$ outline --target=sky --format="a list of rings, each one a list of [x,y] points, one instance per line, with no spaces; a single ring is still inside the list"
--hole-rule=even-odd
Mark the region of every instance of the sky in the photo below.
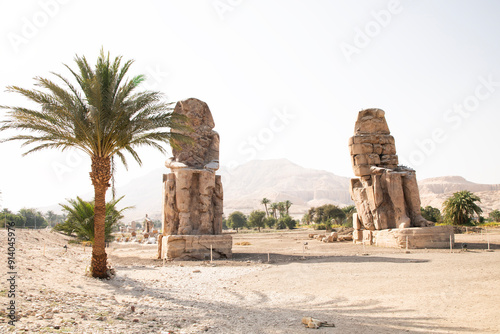
[[[353,131],[358,111],[368,108],[383,108],[402,164],[416,168],[418,179],[458,174],[476,183],[500,183],[497,128],[500,123],[500,19],[500,2],[493,0],[472,1],[458,0],[383,1],[285,0],[102,1],[56,0],[23,1],[3,0],[0,5],[0,105],[30,106],[26,100],[3,89],[9,84],[32,89],[36,75],[54,79],[52,72],[71,77],[64,64],[74,68],[74,55],[84,55],[93,65],[101,48],[115,56],[136,60],[129,73],[147,75],[144,88],[163,92],[167,100],[174,102],[192,97],[205,101],[211,109],[220,137],[220,163],[230,170],[253,159],[287,159],[304,167],[325,170],[342,176],[353,177],[347,142]],[[91,192],[89,158],[76,151],[45,151],[26,156],[20,142],[0,143],[0,176],[1,206],[16,211],[23,207],[44,207]],[[116,185],[122,185],[155,169],[162,168],[168,156],[149,149],[140,149],[143,166],[130,162],[128,171],[119,166]],[[0,109],[0,119],[5,120],[8,111]],[[14,132],[2,132],[0,138],[6,138]]]

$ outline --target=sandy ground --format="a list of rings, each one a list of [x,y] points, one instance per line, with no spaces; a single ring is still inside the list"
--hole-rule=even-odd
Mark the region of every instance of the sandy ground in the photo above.
[[[97,280],[85,276],[86,267],[90,261],[90,249],[67,243],[68,238],[55,232],[16,230],[16,306],[20,317],[15,327],[8,325],[5,310],[9,302],[6,271],[2,270],[0,293],[0,332],[63,333],[403,333],[500,333],[498,306],[500,302],[500,231],[494,231],[489,236],[493,252],[485,252],[487,236],[478,234],[456,235],[457,246],[467,242],[469,251],[453,250],[411,250],[409,254],[399,250],[357,245],[347,242],[326,244],[308,238],[309,231],[233,234],[233,243],[248,241],[250,246],[233,246],[234,260],[207,262],[170,262],[165,264],[155,259],[156,245],[145,245],[112,243],[108,251],[110,261],[118,273],[110,280]],[[303,316],[311,316],[335,324],[336,328],[305,329],[301,323]],[[7,235],[3,229],[0,233],[1,261],[7,266]]]

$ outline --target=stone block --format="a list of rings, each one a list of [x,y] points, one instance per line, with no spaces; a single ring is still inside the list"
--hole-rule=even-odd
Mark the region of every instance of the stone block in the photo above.
[[[379,165],[380,163],[380,156],[377,154],[369,154],[367,160],[369,165]]]
[[[350,146],[349,145],[351,155],[364,154],[374,153],[373,152],[373,145],[368,143],[364,143],[360,144],[354,144]]]
[[[213,259],[219,259],[224,258],[229,260],[232,256],[232,235],[222,234],[224,235],[170,235],[162,237],[162,248],[161,246],[162,257],[171,260],[205,260],[210,258],[211,246]]]
[[[405,248],[408,239],[408,247],[413,249],[432,248],[449,248],[451,238],[453,244],[454,242],[453,226],[433,226],[431,227],[417,227],[398,229],[391,229],[376,231],[373,232],[373,244],[380,247],[401,248]]]
[[[366,154],[360,154],[353,156],[354,159],[353,164],[354,166],[359,165],[364,165],[368,164],[368,155]]]
[[[378,139],[380,140],[376,143],[384,145],[385,144],[390,144],[395,145],[395,140],[393,136],[391,135],[379,135]]]
[[[370,175],[371,173],[370,165],[358,165],[353,167],[354,174],[357,176],[361,176]]]
[[[358,119],[355,125],[355,135],[364,134],[390,134],[387,123],[385,121],[385,112],[380,109],[372,108],[374,109],[367,109],[360,112]]]
[[[396,155],[381,155],[380,158],[380,164],[383,165],[398,165],[398,156]]]
[[[353,216],[353,228],[356,230],[360,230],[361,228],[361,224],[358,213],[354,213]]]
[[[372,244],[372,238],[373,234],[371,230],[362,230],[362,237],[363,243],[370,245]]]
[[[354,230],[353,233],[353,241],[354,243],[361,242],[363,239],[363,232],[360,230]]]
[[[378,154],[378,155],[382,154],[383,148],[381,144],[374,144],[373,147],[373,153]]]
[[[382,155],[395,155],[396,153],[396,149],[394,144],[383,144],[382,147]]]

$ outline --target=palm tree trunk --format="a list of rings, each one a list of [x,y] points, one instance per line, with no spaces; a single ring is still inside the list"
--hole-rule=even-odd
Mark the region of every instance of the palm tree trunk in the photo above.
[[[109,181],[111,177],[110,168],[110,157],[98,157],[94,156],[92,159],[92,171],[89,173],[94,187],[95,198],[94,219],[94,239],[92,251],[91,269],[93,277],[103,278],[107,278],[107,255],[105,251],[105,197],[106,191],[109,186]]]

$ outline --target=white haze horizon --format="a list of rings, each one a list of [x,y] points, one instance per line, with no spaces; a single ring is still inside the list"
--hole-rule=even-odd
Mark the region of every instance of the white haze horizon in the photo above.
[[[252,160],[287,159],[302,167],[328,171],[340,176],[353,177],[347,144],[359,111],[368,108],[383,108],[391,133],[395,138],[400,163],[415,168],[419,180],[444,176],[461,176],[474,183],[500,184],[499,157],[495,152],[500,114],[500,45],[498,41],[500,3],[492,0],[478,2],[445,0],[427,1],[364,0],[358,1],[239,1],[217,0],[181,2],[172,0],[139,2],[123,1],[34,0],[21,2],[5,1],[0,3],[0,74],[0,105],[27,105],[27,101],[4,90],[9,84],[32,89],[36,75],[53,79],[52,71],[70,77],[63,64],[74,68],[74,55],[84,55],[93,65],[102,47],[112,55],[135,60],[129,74],[146,74],[145,88],[161,91],[171,103],[195,96],[210,106],[220,139],[220,163],[230,169]],[[16,211],[23,207],[43,207],[92,192],[89,176],[90,159],[75,151],[43,151],[22,158],[21,142],[0,143],[0,175],[1,207]],[[120,165],[117,172],[117,185],[123,185],[164,165],[167,156],[149,149],[138,148],[144,166],[139,166],[130,158],[128,172]],[[0,119],[5,120],[6,111],[0,109]],[[0,133],[1,140],[15,133]]]

